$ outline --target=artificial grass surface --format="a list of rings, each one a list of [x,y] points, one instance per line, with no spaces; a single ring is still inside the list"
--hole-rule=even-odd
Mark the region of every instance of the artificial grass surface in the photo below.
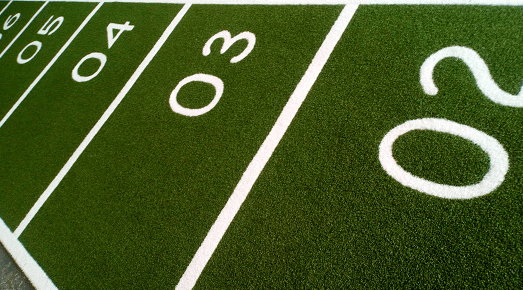
[[[341,10],[341,6],[243,6],[193,5],[137,82],[20,238],[22,242],[59,288],[92,289],[164,289],[174,287],[185,270],[197,249],[300,80]],[[199,117],[188,117],[174,113],[168,103],[171,92],[182,79],[197,73],[211,74],[223,80],[225,89],[221,100],[213,110]],[[256,35],[256,45],[253,51],[239,63],[231,64],[230,59],[242,51],[247,43],[240,41],[223,54],[219,53],[223,40],[213,43],[210,56],[202,56],[202,48],[209,38],[223,30],[229,30],[233,36],[248,30]],[[188,94],[209,91],[197,89],[206,84],[193,84],[180,92],[180,102],[189,107],[202,104],[193,101]],[[101,8],[99,17],[107,17],[119,6],[143,14],[142,8],[133,4],[113,4],[115,9],[108,5]],[[105,96],[110,99],[117,95],[105,92]],[[97,82],[88,84],[98,89]],[[160,9],[154,4],[146,7]],[[126,20],[134,22],[130,15]],[[126,36],[131,37],[134,30]]]
[[[521,152],[520,146],[522,110],[498,105],[483,96],[468,68],[460,61],[445,59],[435,68],[435,82],[440,90],[437,96],[426,96],[419,82],[419,67],[428,56],[445,47],[459,45],[474,49],[484,58],[497,85],[514,95],[520,89],[523,65],[521,8],[473,6],[360,6],[301,108],[198,281],[196,289],[290,289],[521,288],[522,242]],[[193,5],[149,66],[19,239],[60,289],[162,289],[174,287],[307,68],[342,8],[338,6],[241,6]],[[118,92],[181,6],[177,5],[106,3],[0,132],[0,148],[11,148],[2,157],[3,184],[12,189],[1,193],[0,215],[13,230]],[[449,200],[431,196],[403,186],[384,172],[378,159],[378,147],[385,133],[408,120],[429,117],[444,118],[476,128],[497,139],[509,154],[510,168],[501,186],[489,195],[469,200]],[[457,185],[475,184],[488,170],[488,157],[480,148],[461,138],[436,132],[414,131],[399,138],[394,145],[394,158],[409,172],[436,182]],[[198,72],[222,78],[225,89],[218,106],[200,117],[176,115],[169,106],[169,96],[180,80]],[[242,51],[247,42],[239,42],[220,55],[221,41],[215,41],[210,56],[202,56],[202,47],[212,35],[228,29],[233,36],[248,30],[256,35],[256,47],[242,62],[231,64],[230,59]],[[81,57],[95,50],[107,54],[108,61],[100,76],[82,85],[71,80],[71,70]],[[178,102],[192,109],[209,103],[213,88],[204,84],[189,84],[180,93]],[[108,51],[105,28],[110,22],[121,23],[128,21],[136,27],[122,35]]]
[[[522,242],[521,149],[521,109],[500,106],[487,99],[477,88],[469,70],[462,62],[451,59],[444,60],[435,69],[435,80],[441,92],[436,96],[425,95],[419,82],[419,67],[429,55],[447,46],[461,45],[473,48],[485,59],[497,83],[511,93],[517,93],[521,84],[521,14],[521,8],[438,6],[360,6],[304,103],[200,278],[196,289],[521,289]],[[378,146],[387,132],[408,120],[427,117],[444,118],[474,127],[496,138],[509,154],[510,168],[504,182],[497,190],[483,197],[467,200],[449,200],[431,196],[403,186],[385,173],[378,159]],[[488,157],[477,146],[459,137],[427,131],[413,131],[399,138],[395,144],[394,156],[404,168],[429,180],[457,185],[472,184],[488,170]]]
[[[6,224],[14,230],[79,145],[113,100],[163,32],[182,5],[161,5],[155,6],[138,4],[130,6],[124,4],[106,3],[95,15],[3,126],[0,131],[0,141],[2,166],[0,181],[2,185],[2,203],[0,203],[0,213]],[[35,68],[38,74],[97,4],[95,3],[50,3],[35,20],[38,24],[22,37],[13,48],[2,58],[2,62],[17,67],[31,68],[33,61],[40,61]],[[35,38],[36,32],[47,20],[50,15],[63,15],[65,19],[61,27],[52,35],[38,37],[60,37],[55,50],[45,50],[47,42],[42,40],[43,46],[38,55],[29,63],[21,65],[15,62],[18,49]],[[92,52],[101,52],[107,56],[107,62],[98,76],[91,81],[79,83],[72,79],[72,70],[81,59]],[[110,22],[122,24],[129,20],[134,26],[133,30],[124,32],[109,50],[106,28]],[[81,67],[80,74],[90,75],[90,65],[99,65],[99,60],[88,60]],[[34,79],[17,76],[18,81],[11,84],[18,87],[28,86]]]
[[[0,184],[2,184],[2,193],[0,211],[2,218],[13,230],[25,215],[67,159],[78,143],[68,142],[68,133],[86,135],[79,129],[83,126],[77,123],[69,132],[62,126],[52,126],[58,123],[74,123],[74,119],[86,121],[82,118],[66,118],[64,114],[86,115],[85,111],[67,102],[67,98],[75,97],[74,91],[83,94],[78,87],[68,90],[67,81],[56,81],[59,76],[70,79],[71,68],[67,66],[50,72],[45,80],[33,90],[31,94],[11,116],[2,127],[0,131],[0,158],[2,162],[0,173]],[[33,22],[1,59],[0,93],[2,97],[0,104],[0,115],[2,119],[42,71],[95,6],[95,3],[49,3],[40,13]],[[30,62],[23,64],[17,63],[17,56],[28,44],[36,40],[42,43],[41,49]],[[36,34],[51,16],[55,19],[60,16],[65,17],[62,25],[52,35],[42,35]],[[25,7],[24,3],[14,1],[2,15],[2,19]],[[29,2],[28,7],[41,7],[43,2]],[[83,128],[89,130],[92,124],[86,123]],[[89,99],[87,95],[80,99]],[[76,61],[72,57],[69,62]],[[80,42],[81,47],[86,44]]]

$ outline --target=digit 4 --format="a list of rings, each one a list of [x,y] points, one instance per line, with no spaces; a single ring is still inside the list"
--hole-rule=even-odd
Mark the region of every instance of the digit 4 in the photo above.
[[[134,27],[134,25],[130,25],[130,22],[127,21],[125,24],[120,24],[110,23],[107,27],[108,46],[109,50],[112,46],[124,31],[131,31]],[[116,30],[114,29],[119,30],[116,35],[115,37],[112,30]]]

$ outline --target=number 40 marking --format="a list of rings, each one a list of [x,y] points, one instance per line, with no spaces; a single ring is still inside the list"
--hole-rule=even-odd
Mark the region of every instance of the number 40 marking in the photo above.
[[[76,65],[73,69],[72,74],[72,78],[77,82],[85,82],[89,81],[97,76],[101,72],[105,65],[108,57],[104,54],[99,52],[93,52],[83,57]],[[125,24],[119,24],[111,23],[107,26],[107,30],[108,48],[110,49],[116,41],[124,31],[129,31],[133,30],[134,26],[127,21]],[[91,75],[85,76],[80,75],[78,71],[81,65],[88,59],[97,59],[100,63],[98,69],[93,73]],[[115,36],[113,32],[115,29],[120,31]]]

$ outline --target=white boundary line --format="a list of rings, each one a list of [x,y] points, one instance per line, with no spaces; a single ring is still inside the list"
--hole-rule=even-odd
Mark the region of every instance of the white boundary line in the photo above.
[[[5,7],[0,11],[0,15],[8,8],[13,1],[14,0],[10,0],[12,1],[9,1]]]
[[[164,3],[183,4],[187,3],[196,4],[222,4],[235,5],[239,4],[244,5],[248,5],[252,4],[259,5],[347,5],[368,5],[372,4],[389,5],[395,5],[399,4],[404,5],[414,5],[419,4],[423,5],[427,4],[438,5],[495,5],[518,6],[523,5],[523,0],[109,0],[108,2],[139,3]],[[97,2],[100,0],[53,0],[53,2]],[[17,0],[20,1],[34,1],[32,0]]]
[[[192,4],[185,4],[181,10],[180,10],[153,47],[114,100],[85,138],[58,174],[43,193],[17,228],[14,233],[14,237],[18,238],[45,202],[56,188],[85,149],[89,144],[129,91],[145,69],[163,45],[167,39],[189,9]]]
[[[50,1],[46,1],[32,17],[26,24],[22,29],[8,45],[0,54],[0,58],[4,57],[3,56],[7,51],[14,43],[20,36],[25,30],[32,22],[36,17]]]
[[[87,17],[63,46],[38,76],[31,84],[28,88],[3,118],[0,122],[0,129],[18,107],[22,101],[23,101],[36,85],[52,66],[61,55],[80,32],[84,27],[90,20],[102,5],[105,2],[100,2]]]
[[[192,289],[196,283],[199,277],[240,208],[261,172],[279,143],[292,121],[330,56],[333,50],[352,18],[359,5],[347,5],[340,14],[312,61],[307,70],[288,101],[273,127],[244,173],[231,196],[215,221],[180,280],[175,289],[179,290]]]
[[[45,289],[54,290],[58,289],[38,264],[31,256],[24,247],[11,232],[2,219],[0,219],[0,240],[5,248],[12,256],[16,263],[24,273],[34,287],[39,290]]]

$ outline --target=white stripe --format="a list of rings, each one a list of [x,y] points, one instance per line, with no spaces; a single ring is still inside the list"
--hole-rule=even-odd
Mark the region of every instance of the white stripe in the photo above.
[[[24,273],[34,287],[39,290],[53,290],[57,288],[47,275],[27,251],[24,247],[11,232],[2,219],[0,219],[0,240],[6,249],[13,258],[16,263]]]
[[[82,142],[67,162],[37,201],[15,231],[14,235],[18,238],[33,218],[62,180],[79,157],[120,103],[129,91],[150,62],[157,53],[191,6],[191,4],[185,4],[167,28],[151,50],[136,70],[120,92]]]
[[[14,0],[10,0],[12,1],[9,1],[5,7],[0,11],[0,15],[4,12],[13,1]]]
[[[50,1],[48,1],[44,3],[39,9],[26,24],[22,29],[8,45],[0,54],[0,58],[4,57],[3,56],[7,51],[14,43],[20,36],[25,30],[32,22],[36,17],[43,9],[49,2]]]
[[[84,27],[94,15],[102,5],[104,2],[100,2],[88,16],[73,34],[69,39],[62,47],[49,63],[32,83],[28,88],[3,118],[0,122],[0,129],[18,107],[22,101],[23,101],[36,85],[40,80],[47,72],[66,49]]]
[[[228,201],[211,228],[176,287],[177,290],[188,289],[192,289],[204,268],[214,252],[230,224],[239,210],[255,182],[291,123],[297,112],[323,68],[333,50],[353,16],[359,5],[347,5],[341,13],[322,44],[308,68],[270,132],[246,170]]]
[[[374,4],[385,5],[395,5],[402,4],[411,5],[422,4],[445,5],[496,5],[519,6],[523,5],[523,0],[189,0],[191,1],[183,0],[111,0],[111,2],[136,3],[161,3],[184,4],[188,2],[195,4],[221,4],[244,5],[254,4],[259,5],[342,5],[346,4],[351,5],[361,4],[362,5]],[[97,2],[100,0],[55,0],[52,2]]]

